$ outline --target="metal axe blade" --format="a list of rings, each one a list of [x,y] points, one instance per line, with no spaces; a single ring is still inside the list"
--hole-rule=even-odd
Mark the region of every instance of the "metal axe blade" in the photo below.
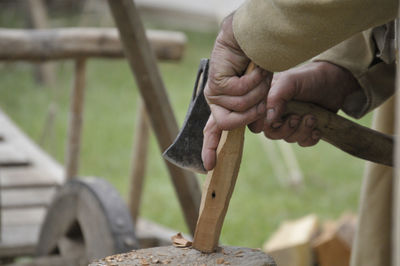
[[[202,59],[199,67],[192,97],[183,125],[178,135],[173,143],[167,148],[163,154],[163,157],[170,162],[180,167],[196,172],[204,174],[206,173],[201,156],[203,141],[203,130],[211,113],[208,105],[203,94],[206,83],[207,82],[209,61],[208,59]]]

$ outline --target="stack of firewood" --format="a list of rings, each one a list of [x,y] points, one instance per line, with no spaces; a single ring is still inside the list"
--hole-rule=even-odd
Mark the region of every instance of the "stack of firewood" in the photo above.
[[[270,239],[264,243],[263,250],[274,258],[278,266],[309,266],[313,265],[326,266],[348,266],[350,262],[351,248],[355,233],[356,223],[356,215],[347,213],[337,220],[333,221],[320,222],[316,215],[310,215],[294,221],[288,221],[283,223]]]

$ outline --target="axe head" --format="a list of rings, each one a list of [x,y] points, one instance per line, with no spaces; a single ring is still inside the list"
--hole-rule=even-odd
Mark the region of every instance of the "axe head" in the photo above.
[[[203,130],[210,115],[211,114],[210,109],[205,99],[203,92],[207,81],[209,60],[207,59],[202,59],[199,67],[192,97],[183,125],[178,135],[175,140],[163,154],[163,157],[172,163],[180,167],[199,173],[204,174],[208,172],[205,170],[201,156],[203,141]]]

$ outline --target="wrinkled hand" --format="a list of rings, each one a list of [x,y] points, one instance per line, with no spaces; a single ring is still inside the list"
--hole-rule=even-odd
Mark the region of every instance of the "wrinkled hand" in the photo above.
[[[250,61],[239,46],[233,34],[232,23],[233,15],[229,15],[224,21],[220,32],[218,35],[211,55],[208,82],[205,88],[204,93],[211,110],[213,116],[218,127],[224,130],[229,130],[250,124],[250,129],[255,132],[261,132],[263,125],[262,119],[265,115],[266,106],[265,101],[268,91],[270,82],[273,74],[258,67],[247,74],[243,75]]]
[[[321,136],[319,131],[315,127],[317,122],[316,118],[311,113],[302,117],[298,115],[292,115],[283,120],[281,119],[286,107],[286,101],[295,100],[313,103],[331,111],[336,113],[343,105],[345,98],[354,91],[361,89],[357,81],[349,71],[336,65],[326,62],[312,62],[274,75],[267,99],[267,114],[263,131],[267,138],[274,139],[283,139],[288,142],[296,142],[302,147],[311,146],[317,144]]]
[[[233,15],[229,15],[224,21],[218,35],[211,55],[208,79],[204,92],[205,97],[210,107],[212,113],[204,130],[204,139],[202,153],[202,157],[204,165],[207,170],[214,168],[216,161],[216,151],[222,131],[223,130],[231,130],[243,126],[248,125],[251,131],[259,133],[263,130],[266,107],[266,98],[272,77],[272,73],[257,67],[252,71],[243,75],[251,60],[244,53],[239,46],[234,36],[232,25]]]

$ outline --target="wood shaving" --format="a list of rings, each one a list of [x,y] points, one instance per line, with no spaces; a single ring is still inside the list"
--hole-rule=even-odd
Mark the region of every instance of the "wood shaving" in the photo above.
[[[162,264],[169,264],[172,262],[169,260],[166,260],[162,261]]]
[[[223,264],[224,262],[224,258],[220,258],[216,259],[216,264]]]
[[[226,261],[223,263],[226,265],[230,265],[230,262]]]
[[[150,264],[147,260],[143,259],[141,259],[141,265],[144,266],[149,266]]]
[[[180,248],[192,247],[192,242],[184,238],[180,232],[175,235],[171,237],[172,242],[173,246]]]

